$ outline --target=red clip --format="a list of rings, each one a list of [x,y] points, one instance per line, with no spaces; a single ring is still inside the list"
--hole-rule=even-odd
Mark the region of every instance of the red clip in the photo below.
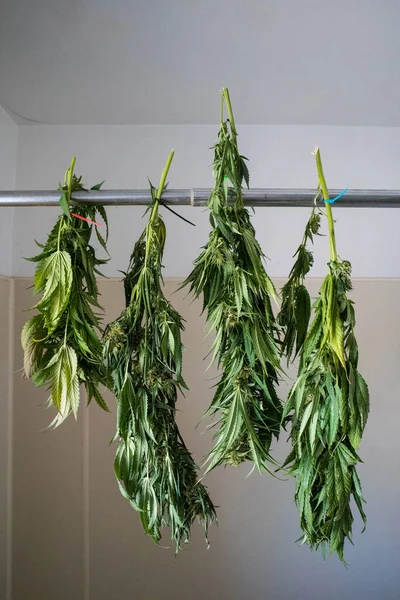
[[[76,214],[75,213],[71,213],[71,215],[77,218],[87,222],[90,224],[91,224],[95,225],[99,227],[103,227],[104,229],[104,225],[100,224],[89,219]]]

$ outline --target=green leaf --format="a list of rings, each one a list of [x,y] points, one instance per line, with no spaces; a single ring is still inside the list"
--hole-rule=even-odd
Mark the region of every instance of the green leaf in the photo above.
[[[51,334],[57,326],[60,319],[69,301],[72,285],[73,276],[70,255],[65,251],[57,250],[41,262],[38,266],[35,273],[34,284],[36,289],[43,290],[42,298],[36,306],[44,315],[48,334]]]
[[[105,209],[104,206],[100,205],[96,205],[96,211],[99,213],[103,220],[105,224],[106,228],[106,235],[105,240],[107,243],[108,239],[109,231],[109,226],[107,214]]]
[[[61,195],[59,203],[65,216],[69,219],[71,219],[71,217],[68,200],[66,194],[66,192],[62,192],[64,193]]]
[[[337,435],[339,427],[339,410],[340,400],[334,396],[331,396],[329,403],[330,408],[329,417],[329,433],[328,442],[329,446],[333,446],[337,439]],[[338,395],[341,393],[340,390],[337,390]]]
[[[88,400],[88,405],[93,398],[101,409],[107,412],[111,412],[106,403],[104,399],[100,393],[97,387],[94,383],[89,381],[90,382],[85,382],[85,387],[87,392]]]
[[[312,417],[309,430],[309,438],[311,451],[313,454],[316,436],[318,421],[319,415],[319,411],[315,410]]]
[[[297,335],[296,346],[296,355],[298,354],[303,346],[305,339],[311,314],[311,306],[310,297],[308,292],[304,285],[299,285],[296,290],[295,307]]]
[[[90,189],[93,190],[100,190],[103,185],[105,182],[105,180],[104,180],[98,184],[93,185]]]
[[[313,234],[318,234],[320,218],[314,207],[311,216],[307,223],[303,239],[294,256],[296,260],[290,272],[288,282],[282,287],[282,302],[280,311],[277,319],[284,331],[284,336],[281,348],[281,353],[287,357],[288,365],[292,357],[294,349],[295,351],[293,359],[302,352],[305,341],[311,313],[311,304],[308,292],[304,285],[304,280],[313,263],[313,255],[306,247],[308,241],[313,242]]]
[[[301,438],[302,434],[304,431],[307,425],[313,409],[313,404],[309,403],[306,408],[305,410],[302,418],[301,423],[299,434],[299,438]]]
[[[77,372],[77,357],[75,351],[69,346],[63,345],[54,355],[46,367],[48,378],[51,382],[51,394],[49,402],[57,408],[60,417],[57,421],[55,426],[57,426],[72,412],[76,418],[79,405],[79,382]]]
[[[44,321],[43,316],[40,314],[33,317],[25,324],[21,333],[21,344],[24,351],[24,373],[26,378],[30,379],[37,369],[40,359],[43,354],[45,348],[42,340],[47,336],[44,327]]]

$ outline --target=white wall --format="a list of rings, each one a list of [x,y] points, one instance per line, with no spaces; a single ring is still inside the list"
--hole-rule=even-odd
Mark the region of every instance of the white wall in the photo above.
[[[18,134],[18,130],[17,126],[0,105],[0,190],[7,190],[14,189],[15,179],[15,172]],[[0,275],[10,275],[12,270],[13,227],[13,221],[14,209],[10,208],[4,208],[1,210],[0,227]]]
[[[217,125],[201,126],[21,126],[19,134],[16,185],[17,189],[55,189],[73,155],[77,156],[77,171],[89,185],[105,179],[107,189],[146,188],[148,175],[156,184],[171,146],[176,152],[170,175],[170,188],[212,187],[211,169],[212,153],[209,149],[216,140]],[[377,188],[400,189],[400,171],[398,167],[400,152],[400,128],[384,128],[295,126],[239,126],[239,141],[241,152],[250,159],[251,185],[257,187],[313,188],[316,184],[315,164],[311,152],[318,143],[321,149],[328,185],[333,188]],[[335,213],[338,220],[337,233],[339,254],[352,262],[354,277],[400,277],[400,212],[396,209],[337,209]],[[300,208],[296,209],[263,208],[257,210],[254,220],[260,242],[269,259],[268,270],[272,276],[286,276],[292,264],[292,255],[299,242],[309,210]],[[189,272],[192,261],[207,238],[208,220],[206,212],[199,208],[181,207],[179,212],[195,222],[197,227],[193,228],[167,213],[168,236],[165,263],[165,276],[184,276]],[[13,272],[17,276],[30,276],[33,266],[22,259],[37,252],[33,240],[43,241],[58,212],[55,208],[17,208],[15,212],[15,226]],[[105,271],[110,276],[125,268],[133,244],[142,226],[143,207],[113,208],[108,209],[111,226],[109,248],[112,259]],[[328,254],[325,237],[316,243],[316,263],[312,275],[321,276],[325,273]]]

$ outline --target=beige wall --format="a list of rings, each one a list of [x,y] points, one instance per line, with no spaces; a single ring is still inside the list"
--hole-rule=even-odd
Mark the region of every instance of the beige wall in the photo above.
[[[14,378],[13,511],[13,600],[115,600],[121,598],[191,600],[327,600],[374,599],[397,600],[400,596],[400,573],[398,567],[400,556],[400,456],[398,375],[400,362],[400,320],[397,315],[400,302],[400,280],[355,280],[354,297],[357,307],[361,368],[370,386],[372,410],[361,451],[365,464],[359,468],[367,501],[368,527],[362,536],[358,519],[354,536],[356,547],[347,546],[348,571],[334,557],[324,563],[320,556],[292,543],[300,534],[293,499],[293,483],[255,474],[245,479],[250,467],[220,469],[208,476],[207,482],[215,503],[219,505],[219,527],[213,527],[210,534],[211,548],[207,551],[199,526],[194,527],[193,544],[175,560],[173,550],[156,547],[142,532],[137,515],[120,495],[113,474],[114,447],[108,445],[113,434],[115,414],[104,414],[95,406],[81,410],[77,424],[71,419],[56,431],[43,431],[53,416],[44,409],[47,391],[35,389],[17,373]],[[179,404],[179,420],[187,443],[199,462],[210,446],[210,433],[203,434],[204,425],[195,428],[210,400],[213,371],[204,376],[209,339],[204,340],[204,322],[199,316],[199,302],[190,304],[182,292],[173,296],[173,302],[186,319],[184,367],[186,379],[192,390]],[[10,348],[15,338],[15,369],[21,365],[22,355],[17,337],[27,315],[23,311],[33,304],[28,279],[15,281],[15,328],[10,338],[3,334],[9,321],[1,322],[1,388],[7,390]],[[122,284],[115,279],[100,283],[109,321],[122,309]],[[7,309],[10,283],[3,281],[0,289],[1,317]],[[283,457],[286,451],[284,434],[276,456]],[[167,292],[175,290],[178,281],[167,280]],[[320,281],[311,279],[310,289],[315,295]]]
[[[14,336],[14,280],[0,277],[0,555],[0,598],[10,600],[11,582],[11,537],[12,507],[12,470],[11,466],[12,420],[13,374],[14,367],[13,358]]]

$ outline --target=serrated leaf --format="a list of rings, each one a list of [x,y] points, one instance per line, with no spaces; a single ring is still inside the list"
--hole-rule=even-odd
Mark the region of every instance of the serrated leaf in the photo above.
[[[299,285],[296,290],[295,309],[297,334],[296,345],[296,356],[300,352],[303,346],[308,328],[310,316],[311,316],[311,306],[310,297],[308,292],[304,285]]]
[[[59,202],[63,212],[65,216],[69,219],[71,219],[71,217],[68,200],[65,192],[64,191],[60,198]]]
[[[309,403],[306,407],[301,420],[301,424],[299,432],[299,440],[301,437],[303,432],[307,425],[313,409],[313,404]]]
[[[96,209],[102,218],[105,224],[106,228],[106,235],[105,239],[106,243],[108,241],[109,229],[108,219],[106,211],[103,205],[96,205]]]
[[[35,273],[34,284],[36,288],[43,289],[43,294],[41,299],[36,306],[45,316],[46,329],[50,335],[57,326],[60,319],[69,301],[72,285],[73,276],[70,255],[65,251],[57,250],[41,262],[38,266]]]
[[[77,357],[75,351],[67,345],[63,345],[54,355],[47,366],[47,376],[51,383],[51,390],[50,403],[56,407],[63,421],[72,412],[76,418],[79,405],[79,383],[77,373]],[[58,421],[55,426],[59,425],[61,421]]]
[[[105,180],[104,180],[98,184],[96,184],[89,189],[93,190],[100,190],[103,185],[105,182]]]
[[[43,344],[41,341],[46,335],[43,316],[40,314],[33,317],[25,324],[21,333],[21,344],[24,351],[24,374],[27,379],[30,379],[32,375],[36,370],[38,362],[44,350]]]

